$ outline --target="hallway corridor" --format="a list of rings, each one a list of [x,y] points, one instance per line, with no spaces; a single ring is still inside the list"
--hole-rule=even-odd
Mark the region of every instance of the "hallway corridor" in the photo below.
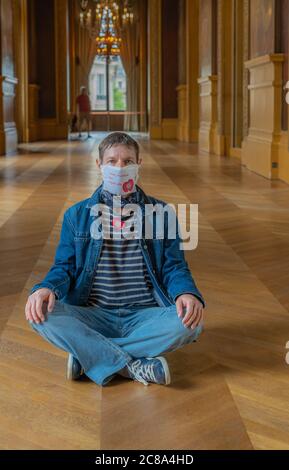
[[[289,370],[285,360],[289,326],[289,186],[284,182],[265,179],[241,166],[238,158],[197,153],[196,145],[175,140],[149,140],[146,135],[131,133],[139,142],[143,161],[138,184],[149,194],[174,204],[199,204],[199,243],[197,249],[185,254],[194,277],[207,302],[205,313],[205,331],[198,342],[166,355],[172,374],[172,384],[167,387],[153,385],[147,386],[118,377],[104,389],[85,378],[74,383],[65,379],[66,354],[46,342],[32,331],[24,316],[24,308],[30,288],[45,275],[53,261],[64,211],[76,202],[88,197],[102,181],[96,165],[97,145],[105,133],[93,133],[94,138],[86,141],[52,141],[21,144],[19,154],[1,158],[0,247],[1,252],[0,345],[0,442],[3,449],[289,449],[289,408],[288,404]]]

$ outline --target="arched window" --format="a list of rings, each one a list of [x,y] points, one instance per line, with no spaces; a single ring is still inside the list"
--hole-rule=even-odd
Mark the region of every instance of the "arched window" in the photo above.
[[[92,66],[89,78],[89,84],[91,107],[93,111],[126,111],[127,107],[126,93],[126,76],[120,56],[112,56],[108,64],[105,57],[100,56],[96,56]]]

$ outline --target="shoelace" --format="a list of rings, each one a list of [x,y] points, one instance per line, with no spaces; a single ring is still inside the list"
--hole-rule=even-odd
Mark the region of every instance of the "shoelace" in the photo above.
[[[143,376],[148,377],[152,382],[156,382],[156,378],[154,374],[153,367],[153,362],[146,364],[142,364],[142,361],[139,359],[135,361],[133,361],[131,365],[127,365],[130,371],[135,378],[137,380],[145,385],[148,385],[148,383]]]

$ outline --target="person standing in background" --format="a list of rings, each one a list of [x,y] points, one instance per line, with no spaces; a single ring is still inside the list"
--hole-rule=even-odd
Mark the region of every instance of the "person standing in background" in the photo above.
[[[89,138],[93,137],[90,135],[91,127],[91,109],[90,100],[88,95],[86,92],[86,87],[82,85],[81,89],[81,93],[77,96],[76,101],[78,119],[78,123],[79,137],[81,137],[82,126],[85,120],[88,134],[88,138]]]

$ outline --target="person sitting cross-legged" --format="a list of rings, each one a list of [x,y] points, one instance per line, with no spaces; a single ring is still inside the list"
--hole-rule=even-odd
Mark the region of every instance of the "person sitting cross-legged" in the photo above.
[[[125,132],[113,132],[103,139],[99,146],[99,158],[96,162],[104,179],[91,196],[67,209],[64,214],[60,238],[53,265],[43,280],[32,287],[25,308],[26,318],[35,332],[57,347],[68,352],[67,379],[78,379],[84,374],[101,387],[107,384],[118,374],[146,385],[150,383],[167,385],[171,382],[170,369],[164,354],[196,341],[203,329],[203,311],[206,303],[196,285],[184,256],[180,241],[179,223],[175,212],[164,211],[163,219],[157,211],[154,218],[148,216],[147,207],[167,209],[166,203],[145,193],[137,183],[142,160],[140,156],[138,143]],[[156,220],[163,223],[163,236],[156,236]],[[169,227],[173,226],[172,219],[175,223],[175,237],[169,236]],[[152,235],[145,233],[149,222]]]

